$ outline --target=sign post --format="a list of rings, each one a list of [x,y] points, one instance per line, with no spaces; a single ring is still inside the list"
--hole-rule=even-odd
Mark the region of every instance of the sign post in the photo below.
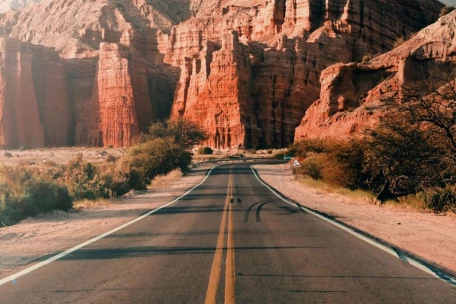
[[[288,161],[292,159],[292,157],[290,156],[284,156],[284,160]],[[287,162],[285,162],[285,169],[286,171],[286,166]]]

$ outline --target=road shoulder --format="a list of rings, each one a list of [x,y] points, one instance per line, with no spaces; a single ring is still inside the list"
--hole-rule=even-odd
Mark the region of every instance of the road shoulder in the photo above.
[[[0,278],[10,275],[42,258],[54,255],[122,225],[149,211],[160,207],[168,203],[202,181],[211,166],[194,169],[187,175],[172,182],[164,189],[149,191],[144,193],[131,195],[115,200],[110,201],[108,205],[101,205],[96,208],[84,209],[80,211],[65,212],[57,211],[35,218],[29,218],[13,226],[0,228]]]
[[[289,198],[307,207],[326,214],[337,220],[376,237],[394,246],[423,259],[454,274],[456,270],[456,232],[456,217],[442,216],[388,207],[374,205],[366,201],[347,198],[337,194],[328,193],[308,187],[296,181],[290,171],[285,171],[283,165],[256,165],[255,168],[262,179],[267,183]]]

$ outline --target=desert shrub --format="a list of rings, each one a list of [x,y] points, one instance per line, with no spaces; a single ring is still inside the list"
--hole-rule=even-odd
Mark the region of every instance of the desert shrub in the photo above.
[[[182,177],[183,175],[182,171],[179,169],[174,169],[174,170],[165,175],[160,175],[155,177],[152,181],[150,186],[154,189],[158,189],[163,188],[167,186],[172,182]]]
[[[435,187],[427,189],[423,192],[423,198],[428,208],[432,210],[437,213],[443,213],[452,211],[456,213],[456,186],[448,184],[444,187]]]
[[[124,159],[129,164],[129,184],[135,189],[145,189],[146,187],[155,176],[165,174],[179,167],[182,171],[186,171],[191,163],[192,156],[190,152],[187,151],[186,147],[175,143],[173,139],[157,138],[137,145],[129,149]]]
[[[82,154],[79,154],[76,159],[72,160],[67,164],[66,169],[62,178],[64,184],[67,186],[70,193],[75,200],[95,200],[101,198],[110,198],[109,188],[106,185],[106,180],[103,180],[100,173],[94,165],[82,159]]]
[[[110,154],[106,157],[106,161],[110,163],[114,163],[120,158],[118,157],[117,157],[111,154]]]
[[[290,146],[288,153],[288,155],[293,156],[306,157],[308,152],[318,153],[322,153],[327,151],[328,149],[328,141],[323,139],[305,139],[307,140],[302,140],[294,143],[294,144]]]
[[[454,6],[446,6],[442,8],[440,13],[439,16],[440,17],[442,17],[448,14],[456,9],[456,7]]]
[[[213,149],[209,148],[211,147],[206,147],[202,146],[198,148],[198,153],[202,155],[212,155],[213,153]]]
[[[0,220],[7,225],[13,224],[26,217],[48,212],[57,209],[67,211],[73,207],[73,200],[65,186],[59,184],[55,181],[44,178],[33,171],[23,166],[14,166],[12,167],[4,167],[0,168]]]
[[[96,178],[97,183],[104,189],[104,196],[112,198],[119,197],[127,193],[132,189],[129,183],[129,171],[124,169],[121,164],[118,166],[109,166],[100,170],[101,172]]]
[[[362,57],[362,62],[364,63],[368,62],[373,58],[372,55],[369,54]]]
[[[322,171],[322,167],[317,157],[313,156],[315,157],[307,157],[305,161],[301,163],[301,167],[299,168],[299,172],[312,178],[315,180],[318,180],[323,179]]]
[[[180,118],[181,119],[171,119],[164,122],[158,122],[151,125],[148,130],[148,133],[143,136],[143,142],[145,142],[159,138],[164,139],[172,139],[174,143],[184,146],[189,149],[200,144],[204,141],[208,139],[208,134],[199,125],[192,121]]]
[[[277,158],[284,158],[286,155],[287,154],[283,152],[279,152],[273,155],[275,156],[272,157]]]
[[[391,199],[410,194],[415,194],[425,187],[439,182],[437,181],[436,176],[440,175],[439,168],[440,157],[443,152],[439,146],[434,144],[430,138],[416,126],[404,122],[397,118],[393,117],[384,121],[374,130],[370,131],[368,136],[366,137],[364,165],[363,171],[369,178],[368,184],[369,188],[377,194],[377,198],[381,201]]]
[[[4,155],[6,158],[12,158],[13,156],[10,152],[6,151],[5,150]]]
[[[306,175],[314,179],[315,180],[323,179],[323,175],[322,171],[323,169],[324,163],[322,155],[314,154],[316,155],[309,156],[303,161],[301,163],[301,167],[295,169],[298,173]]]
[[[329,154],[326,169],[324,172],[324,178],[334,184],[351,189],[351,190],[360,189],[366,190],[366,182],[368,178],[364,171],[365,155],[366,145],[362,139],[352,139],[345,141],[335,141],[329,144],[327,148],[330,153]]]

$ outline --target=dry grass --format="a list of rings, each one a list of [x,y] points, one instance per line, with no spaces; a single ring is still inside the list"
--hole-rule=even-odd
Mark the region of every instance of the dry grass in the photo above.
[[[65,164],[70,160],[74,159],[78,154],[82,154],[84,159],[92,163],[102,163],[107,162],[107,156],[113,155],[111,156],[117,158],[122,157],[125,152],[125,149],[115,148],[98,148],[76,147],[66,147],[61,148],[48,148],[24,150],[0,150],[0,163],[7,165],[17,165],[22,163],[27,164],[43,164],[49,162],[54,162],[58,164]]]
[[[160,175],[154,178],[151,183],[148,189],[163,189],[169,187],[170,183],[174,182],[178,180],[183,177],[183,173],[180,169],[176,169],[165,175]]]
[[[375,201],[375,197],[373,194],[366,191],[358,190],[352,190],[325,182],[321,180],[315,180],[309,177],[305,177],[301,176],[302,177],[296,177],[296,180],[302,184],[308,187],[320,190],[328,193],[332,193],[341,195],[351,199],[368,201],[374,203]]]
[[[90,209],[107,208],[109,207],[111,202],[108,200],[98,200],[94,201],[86,200],[81,200],[83,201],[78,201],[73,204],[73,209],[76,211],[80,211],[84,209]]]
[[[384,206],[397,208],[407,210],[425,212],[432,212],[432,210],[427,207],[425,202],[421,199],[415,195],[411,195],[403,197],[402,197],[397,200],[393,200],[387,201],[383,204]]]
[[[223,159],[227,158],[231,156],[242,154],[246,158],[257,158],[262,157],[266,158],[271,157],[278,153],[282,153],[287,151],[287,149],[274,149],[252,150],[244,150],[240,149],[238,150],[224,151],[214,150],[213,154],[209,155],[202,155],[197,152],[197,150],[194,150],[193,161],[194,163],[199,162],[216,159]]]

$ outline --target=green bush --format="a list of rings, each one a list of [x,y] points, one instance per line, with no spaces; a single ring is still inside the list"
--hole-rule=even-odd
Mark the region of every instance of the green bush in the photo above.
[[[59,184],[55,181],[40,176],[35,172],[23,166],[15,166],[13,167],[2,167],[0,170],[0,220],[7,225],[13,224],[27,217],[56,210],[62,210],[67,211],[73,207],[73,200],[65,186]]]
[[[106,180],[103,180],[96,167],[92,164],[83,160],[82,154],[79,154],[77,158],[69,162],[66,167],[63,177],[63,182],[68,188],[70,195],[76,200],[94,200],[102,198],[110,198],[109,190],[106,184]]]
[[[312,156],[307,158],[301,163],[301,167],[298,170],[299,172],[312,178],[315,180],[318,180],[323,179],[322,171],[322,167],[320,162],[320,158],[317,156]]]
[[[284,152],[280,152],[273,155],[275,156],[272,157],[277,158],[284,158],[286,156]]]
[[[143,142],[161,138],[162,139],[170,139],[176,144],[183,146],[187,149],[189,149],[200,144],[208,139],[208,133],[201,128],[198,124],[190,120],[180,118],[178,119],[171,119],[164,122],[159,122],[152,124],[149,128],[148,133],[143,136]]]
[[[209,148],[211,147],[206,147],[202,146],[198,148],[198,153],[201,155],[212,155],[213,153],[213,149]]]
[[[187,171],[192,159],[192,154],[186,150],[186,147],[176,143],[171,139],[157,138],[137,145],[129,149],[125,157],[125,161],[129,166],[130,170],[129,177],[129,184],[135,189],[145,189],[145,188],[155,176],[166,174],[179,167],[183,172]]]

